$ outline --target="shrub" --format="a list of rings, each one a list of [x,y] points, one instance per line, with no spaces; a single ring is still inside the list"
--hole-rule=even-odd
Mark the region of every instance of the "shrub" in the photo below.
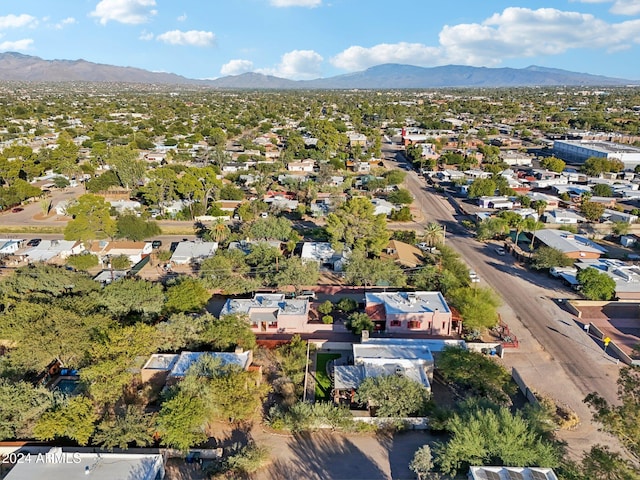
[[[67,258],[66,264],[78,270],[87,270],[97,266],[99,264],[99,260],[97,256],[92,254],[83,253],[78,255],[72,255]]]
[[[340,300],[336,305],[337,309],[345,313],[349,313],[357,309],[357,302],[351,298],[347,298],[345,297]]]
[[[334,429],[349,431],[356,429],[353,417],[348,408],[341,406],[336,406],[332,403],[324,402],[317,402],[313,404],[305,402],[298,402],[287,409],[279,406],[275,406],[270,409],[267,419],[268,423],[272,428],[277,429],[289,430],[294,433],[306,431],[311,431],[328,426]]]
[[[241,449],[235,454],[229,457],[226,462],[227,469],[246,474],[251,474],[255,472],[265,465],[269,458],[269,451],[264,447],[259,447],[255,445],[247,445]]]
[[[325,324],[332,324],[334,320],[332,316],[330,315],[324,315],[322,318],[322,322]]]
[[[328,300],[319,305],[317,309],[320,313],[327,315],[330,314],[333,310],[334,306],[330,300]]]

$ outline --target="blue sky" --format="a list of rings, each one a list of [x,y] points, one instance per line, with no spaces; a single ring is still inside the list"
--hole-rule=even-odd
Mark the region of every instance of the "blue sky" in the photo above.
[[[395,63],[429,66],[450,64],[521,68],[532,64],[631,79],[640,80],[640,0],[549,0],[545,1],[461,0],[437,1],[415,0],[26,0],[11,2],[4,0],[0,6],[0,51],[15,51],[48,59],[83,59],[94,62],[176,73],[191,78],[213,78],[252,71],[294,79],[309,79],[359,71],[378,64]]]

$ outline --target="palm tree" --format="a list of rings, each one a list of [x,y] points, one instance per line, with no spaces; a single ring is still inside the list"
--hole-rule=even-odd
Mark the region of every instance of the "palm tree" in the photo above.
[[[219,220],[210,228],[210,236],[213,241],[220,243],[227,239],[231,233],[230,229],[223,221]]]
[[[426,226],[424,231],[423,238],[424,242],[429,246],[435,246],[444,243],[445,237],[445,230],[443,226],[435,222],[431,222]]]

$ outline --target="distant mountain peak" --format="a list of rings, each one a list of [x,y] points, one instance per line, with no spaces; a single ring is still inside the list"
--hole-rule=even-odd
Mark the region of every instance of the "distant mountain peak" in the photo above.
[[[484,88],[501,87],[550,86],[621,86],[640,82],[532,65],[523,69],[476,67],[460,65],[449,65],[426,68],[412,65],[390,63],[373,66],[365,70],[332,77],[301,81],[291,80],[255,72],[251,72],[209,80],[196,80],[169,73],[149,71],[137,68],[116,66],[93,63],[82,59],[72,60],[48,60],[15,52],[0,53],[0,81],[63,82],[67,81],[139,83],[177,85],[200,85],[226,89],[409,89],[460,87],[480,87]]]

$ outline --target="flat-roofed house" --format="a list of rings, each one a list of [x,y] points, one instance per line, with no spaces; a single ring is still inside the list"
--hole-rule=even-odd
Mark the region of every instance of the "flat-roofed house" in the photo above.
[[[193,262],[199,262],[214,255],[218,247],[218,242],[187,241],[183,241],[178,243],[171,257],[170,262],[177,264],[187,264]]]
[[[129,453],[89,452],[85,451],[79,452],[67,447],[53,447],[47,452],[30,455],[32,462],[16,463],[4,478],[8,480],[71,480],[83,478],[95,480],[133,479],[138,480],[162,480],[165,475],[163,455],[159,453]]]
[[[585,237],[577,235],[567,231],[551,229],[544,229],[534,232],[534,244],[543,245],[554,248],[560,251],[570,258],[585,258],[596,259],[608,251]]]
[[[277,293],[275,294],[257,294],[251,299],[228,299],[222,309],[220,315],[235,314],[246,315],[253,331],[257,333],[299,333],[304,332],[308,319],[310,304],[308,299],[287,299],[284,294]]]
[[[452,313],[446,301],[440,292],[366,292],[365,297],[365,311],[376,324],[378,329],[384,328],[387,332],[410,333],[424,333],[442,336],[450,336],[454,332],[452,328]]]

